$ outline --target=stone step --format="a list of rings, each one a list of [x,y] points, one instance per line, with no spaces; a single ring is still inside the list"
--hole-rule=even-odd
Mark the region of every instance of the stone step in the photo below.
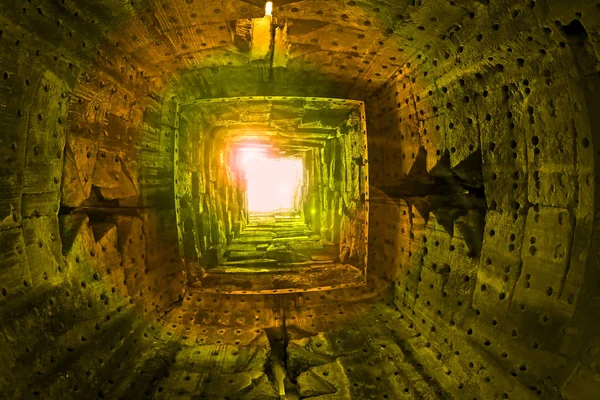
[[[228,246],[227,247],[226,251],[250,251],[259,250],[258,248],[257,250],[257,245],[253,244],[237,243],[233,243]]]
[[[300,216],[296,215],[292,216],[280,215],[276,215],[275,218],[278,221],[298,220],[302,220],[302,218]]]
[[[268,236],[243,236],[243,235],[233,240],[234,245],[235,244],[254,244],[271,243],[273,240],[273,238]]]
[[[260,291],[266,293],[284,293],[296,291],[321,290],[328,288],[335,288],[364,285],[365,281],[362,272],[356,268],[346,264],[310,262],[308,263],[297,263],[272,265],[263,267],[243,264],[223,266],[210,270],[203,278],[202,282],[204,291],[213,289],[220,293],[256,293]],[[318,282],[319,288],[315,288],[315,282]]]
[[[233,266],[225,265],[210,270],[210,274],[214,276],[228,276],[228,278],[235,279],[239,278],[240,276],[247,280],[257,275],[271,275],[283,273],[291,273],[295,271],[290,267],[281,267],[277,265],[273,266]]]
[[[285,237],[275,237],[271,239],[273,243],[277,243],[288,242],[297,240],[304,241],[308,241],[312,240],[317,243],[320,239],[318,237],[314,238],[304,235],[305,236]]]
[[[275,233],[269,230],[265,230],[267,231],[245,231],[239,236],[242,237],[255,236],[259,236],[274,237],[275,235]]]
[[[323,251],[324,245],[322,240],[317,240],[311,239],[307,240],[303,240],[297,239],[299,240],[290,241],[289,245],[292,250],[297,251],[309,250],[310,251]]]
[[[301,221],[297,223],[288,223],[266,224],[250,224],[245,227],[243,231],[260,230],[285,229],[295,229],[302,228],[307,229],[307,225]]]
[[[262,258],[260,259],[245,260],[233,261],[225,261],[220,264],[219,267],[245,267],[250,268],[268,267],[272,266],[273,267],[277,267],[278,263],[275,259]]]
[[[246,251],[240,251],[232,250],[234,251],[228,249],[225,254],[225,261],[235,261],[252,260],[263,259],[266,255],[266,251],[258,251],[254,250]]]
[[[289,230],[275,231],[275,237],[280,238],[292,238],[310,236],[314,233],[313,232],[309,230],[303,229],[299,230]]]
[[[299,262],[283,263],[279,263],[279,266],[284,267],[292,267],[294,268],[309,267],[312,269],[319,269],[328,266],[338,264],[334,260],[314,261],[310,260],[308,261]]]

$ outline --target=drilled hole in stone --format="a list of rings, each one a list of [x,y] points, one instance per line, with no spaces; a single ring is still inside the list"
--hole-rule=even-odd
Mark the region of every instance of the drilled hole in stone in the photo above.
[[[584,148],[588,148],[590,144],[590,142],[588,138],[585,138],[582,140],[582,144]]]

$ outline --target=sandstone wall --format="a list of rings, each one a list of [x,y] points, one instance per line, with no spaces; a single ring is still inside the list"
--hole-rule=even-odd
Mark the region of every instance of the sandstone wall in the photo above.
[[[599,272],[594,244],[596,236],[596,179],[595,152],[598,129],[593,93],[598,89],[598,67],[594,39],[598,29],[598,10],[594,4],[554,2],[479,2],[449,30],[437,36],[428,33],[436,21],[455,18],[458,9],[441,5],[438,11],[425,7],[410,16],[423,24],[417,37],[424,44],[369,103],[369,141],[372,193],[370,270],[395,282],[397,305],[444,361],[445,371],[469,381],[460,394],[502,379],[492,371],[506,370],[508,380],[518,380],[542,397],[566,394],[571,397],[584,396],[598,384],[596,377],[597,332],[588,324],[597,313],[597,284],[589,278]],[[461,189],[452,194],[436,192],[440,184]],[[489,396],[501,395],[490,390]]]
[[[173,141],[161,122],[162,102],[155,85],[146,80],[143,68],[119,49],[119,43],[104,35],[104,28],[128,16],[127,8],[108,13],[100,4],[79,7],[70,2],[18,2],[2,8],[0,35],[2,73],[0,109],[0,300],[3,325],[0,329],[0,356],[6,371],[22,370],[20,374],[3,372],[0,382],[3,396],[10,398],[58,397],[75,398],[95,392],[99,397],[116,398],[127,391],[139,396],[172,350],[155,339],[162,334],[153,331],[153,318],[179,299],[184,281],[178,256],[173,205]],[[131,373],[126,380],[116,377],[124,371]]]

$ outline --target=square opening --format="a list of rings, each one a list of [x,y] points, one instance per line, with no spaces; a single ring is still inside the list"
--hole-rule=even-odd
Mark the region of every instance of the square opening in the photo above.
[[[255,97],[243,98],[202,99],[181,106],[179,136],[176,146],[176,186],[178,230],[181,251],[186,264],[189,285],[204,291],[224,293],[287,293],[297,291],[316,291],[365,285],[367,272],[368,206],[368,170],[366,125],[364,103],[359,101],[317,98]]]
[[[301,158],[293,157],[286,158],[272,156],[266,150],[249,146],[243,146],[238,149],[238,167],[245,180],[245,184],[247,195],[247,209],[249,214],[276,212],[298,212],[300,207],[300,193],[303,181],[303,163]]]

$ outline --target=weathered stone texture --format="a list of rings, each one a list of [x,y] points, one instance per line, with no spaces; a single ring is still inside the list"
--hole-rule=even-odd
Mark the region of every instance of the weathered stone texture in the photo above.
[[[598,157],[600,138],[599,61],[600,3],[582,0],[377,1],[332,0],[274,1],[273,17],[264,17],[264,1],[143,0],[0,0],[0,397],[60,399],[218,399],[387,399],[595,399],[600,389],[599,265]],[[236,142],[247,139],[303,159],[306,183],[296,198],[302,227],[267,227],[248,223],[244,186],[232,163]]]
[[[552,397],[561,393],[570,398],[587,398],[568,383],[570,373],[587,369],[576,365],[585,357],[584,346],[573,347],[574,337],[587,342],[594,329],[580,325],[591,308],[583,304],[573,282],[583,277],[584,264],[595,271],[589,256],[592,227],[590,221],[592,186],[589,154],[590,138],[596,128],[585,109],[590,102],[589,63],[581,64],[581,53],[590,54],[591,46],[572,47],[575,42],[582,43],[590,32],[597,29],[597,23],[589,18],[598,12],[580,4],[551,2],[525,5],[501,2],[487,4],[475,3],[461,22],[432,40],[431,47],[421,49],[372,100],[369,135],[372,184],[382,189],[372,204],[371,228],[380,226],[370,245],[372,258],[385,259],[387,268],[373,268],[381,276],[395,276],[398,307],[409,307],[419,330],[442,354],[448,344],[456,350],[456,368],[463,368],[478,351],[531,387],[534,394]],[[433,186],[422,186],[431,176],[454,177],[461,177],[466,196],[480,196],[485,202],[485,221],[461,217],[465,213],[451,197],[440,201]],[[436,13],[424,7],[410,16],[415,20],[431,11],[438,23],[451,18],[456,9],[441,5]],[[404,201],[418,209],[398,225],[386,224],[386,217],[401,210]],[[478,167],[482,178],[467,179],[465,165],[475,171]],[[392,258],[397,249],[410,252],[408,258]],[[422,148],[426,151],[425,171],[418,156]],[[422,18],[423,33],[434,27]],[[480,252],[473,244],[473,236],[479,236]],[[425,231],[421,231],[419,213],[425,220]],[[449,274],[440,273],[442,266],[449,266]],[[481,158],[479,166],[473,162],[474,156]],[[443,331],[443,342],[437,334]]]

